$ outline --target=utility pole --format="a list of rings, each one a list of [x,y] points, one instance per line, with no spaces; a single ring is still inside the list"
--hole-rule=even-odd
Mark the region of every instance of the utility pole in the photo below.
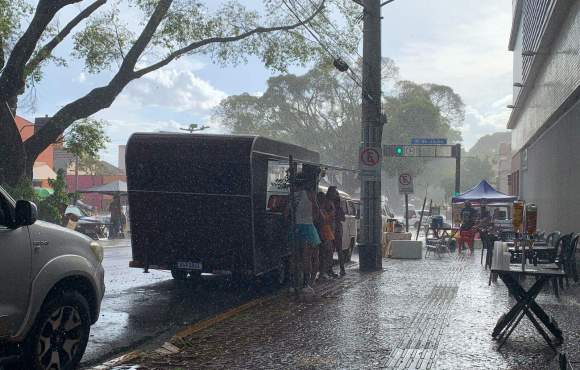
[[[460,194],[460,187],[461,165],[461,144],[456,144],[455,147],[455,152],[456,164],[455,183],[454,196],[456,196]]]
[[[373,271],[382,269],[381,242],[382,238],[381,193],[382,122],[381,117],[381,42],[380,37],[381,23],[381,0],[361,0],[364,9],[362,85],[362,142],[359,160],[361,172],[361,241],[359,245],[359,267],[361,271]],[[374,156],[376,160],[369,160]],[[372,157],[367,155],[373,153]]]

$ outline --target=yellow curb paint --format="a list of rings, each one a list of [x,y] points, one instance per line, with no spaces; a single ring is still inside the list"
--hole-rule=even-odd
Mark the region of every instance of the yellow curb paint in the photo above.
[[[260,304],[265,303],[273,299],[277,295],[257,299],[233,308],[224,312],[213,317],[196,323],[184,328],[174,335],[172,340],[181,339],[208,328],[216,324],[224,321]]]
[[[130,361],[131,361],[140,357],[142,352],[138,350],[128,352],[122,355],[108,361],[100,365],[90,368],[90,370],[107,370]]]

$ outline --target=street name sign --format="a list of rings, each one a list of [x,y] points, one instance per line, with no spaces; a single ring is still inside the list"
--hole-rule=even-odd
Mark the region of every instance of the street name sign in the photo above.
[[[412,175],[407,173],[401,173],[398,178],[399,192],[401,194],[409,194],[414,192],[413,179]]]
[[[415,138],[411,139],[411,144],[416,145],[425,145],[423,144],[432,145],[446,145],[447,143],[447,138]]]

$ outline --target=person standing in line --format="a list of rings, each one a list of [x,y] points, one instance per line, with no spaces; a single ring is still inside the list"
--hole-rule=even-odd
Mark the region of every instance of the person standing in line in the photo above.
[[[323,194],[320,206],[320,214],[321,218],[320,223],[320,231],[322,242],[320,256],[320,277],[323,279],[328,279],[333,276],[329,273],[332,272],[333,256],[334,242],[335,238],[334,229],[334,225],[335,211],[333,203]]]
[[[308,188],[305,179],[298,177],[296,182],[295,203],[295,217],[296,223],[294,231],[290,235],[298,245],[299,254],[294,256],[293,268],[295,283],[297,278],[297,274],[300,269],[301,264],[304,275],[304,287],[301,291],[313,295],[314,291],[311,286],[316,276],[316,271],[318,264],[318,256],[319,252],[318,247],[321,242],[318,233],[314,224],[314,214],[318,212],[318,208],[314,192]]]
[[[122,214],[120,196],[118,195],[114,195],[113,199],[109,207],[110,215],[111,228],[109,238],[112,239],[117,238],[120,234],[120,230],[122,222]]]
[[[340,201],[340,196],[336,187],[334,186],[330,186],[327,191],[327,198],[333,205],[335,212],[333,223],[334,233],[333,250],[337,251],[340,269],[340,276],[345,276],[345,257],[343,249],[343,223],[345,220],[345,213]],[[332,264],[331,263],[329,272],[332,276],[337,277],[333,270]]]

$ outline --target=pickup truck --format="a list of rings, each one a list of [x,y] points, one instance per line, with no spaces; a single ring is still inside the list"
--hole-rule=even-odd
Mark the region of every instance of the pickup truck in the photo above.
[[[26,369],[73,369],[77,367],[84,353],[89,337],[90,326],[97,321],[104,292],[103,249],[97,242],[82,234],[53,224],[37,220],[37,209],[34,203],[23,200],[15,201],[0,185],[0,369],[4,362],[21,361]]]

